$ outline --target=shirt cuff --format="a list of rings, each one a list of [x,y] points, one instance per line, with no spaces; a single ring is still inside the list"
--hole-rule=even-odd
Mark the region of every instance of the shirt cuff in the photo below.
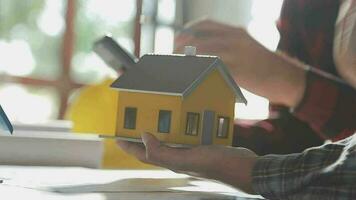
[[[289,154],[287,155],[268,155],[259,157],[253,169],[252,174],[252,186],[255,192],[259,194],[268,199],[279,199],[285,197],[289,191],[285,186],[286,181],[284,176],[285,170],[289,168],[288,166],[295,161],[296,161],[299,154]]]
[[[305,92],[303,98],[299,104],[292,110],[296,117],[297,117],[301,120],[308,122],[311,127],[324,139],[328,139],[332,138],[334,134],[338,134],[337,130],[333,133],[323,134],[325,126],[333,115],[336,106],[338,102],[339,90],[340,84],[344,86],[345,82],[342,79],[322,71],[315,68],[309,67],[309,69],[306,73],[306,85]]]

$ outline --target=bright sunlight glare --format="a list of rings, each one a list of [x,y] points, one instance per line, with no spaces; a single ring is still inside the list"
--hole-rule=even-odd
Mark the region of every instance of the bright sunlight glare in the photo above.
[[[284,0],[253,0],[252,8],[251,11],[252,19],[248,26],[248,30],[251,35],[258,41],[267,48],[271,50],[275,50],[278,44],[280,37],[278,31],[276,27],[276,20],[278,19],[283,1]],[[243,119],[249,119],[256,120],[268,118],[269,113],[268,106],[269,103],[267,99],[263,98],[245,90],[242,91],[246,98],[248,102],[247,106],[240,104],[235,105],[237,108],[235,112],[235,117]]]
[[[0,72],[3,72],[11,75],[20,76],[25,76],[31,74],[35,67],[36,63],[29,45],[26,41],[22,40],[3,41],[0,40],[0,53],[1,57],[0,62]]]
[[[9,116],[10,120],[25,123],[34,123],[43,122],[47,120],[51,117],[54,106],[51,100],[48,96],[38,95],[31,93],[21,86],[15,85],[8,85],[0,88],[0,101],[1,105],[5,108]]]
[[[87,10],[86,16],[89,18],[97,18],[101,19],[110,25],[114,26],[121,22],[125,22],[130,20],[134,17],[135,13],[135,4],[136,6],[135,0],[87,0],[85,4],[87,7],[86,12]]]
[[[46,0],[45,2],[45,6],[40,16],[37,21],[37,24],[40,30],[46,34],[50,36],[56,36],[63,32],[64,28],[64,21],[62,13],[63,7],[63,2],[65,1],[59,0]]]

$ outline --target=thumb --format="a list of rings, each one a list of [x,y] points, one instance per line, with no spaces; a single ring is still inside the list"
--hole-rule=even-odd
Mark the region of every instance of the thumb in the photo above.
[[[149,161],[153,162],[157,162],[159,158],[158,151],[159,153],[158,149],[160,148],[161,144],[159,140],[156,137],[149,133],[143,133],[141,136],[146,149],[146,159]]]
[[[143,133],[141,136],[143,142],[146,148],[158,147],[160,145],[160,141],[153,135],[150,133]]]
[[[188,149],[178,149],[170,147],[167,146],[163,144],[153,135],[149,133],[143,133],[141,136],[146,149],[146,160],[150,163],[158,165],[162,167],[168,168],[174,170],[180,169],[179,168],[183,169],[187,168],[184,166],[190,166],[191,162],[189,159],[195,160],[196,158],[196,154],[194,154],[192,150]]]

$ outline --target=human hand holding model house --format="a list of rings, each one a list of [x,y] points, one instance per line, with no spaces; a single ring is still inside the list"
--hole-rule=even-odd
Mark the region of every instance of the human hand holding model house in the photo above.
[[[253,152],[244,148],[236,148],[221,146],[202,145],[191,148],[175,148],[164,145],[151,134],[147,133],[142,134],[142,138],[144,145],[120,140],[116,143],[126,152],[134,156],[143,162],[160,166],[176,172],[189,174],[190,175],[218,180],[238,188],[248,193],[253,193],[251,173],[254,165],[257,159],[257,155]]]
[[[213,21],[206,20],[191,24],[176,37],[176,49],[180,54],[186,45],[196,46],[199,52],[219,56],[228,68],[233,79],[241,86],[257,94],[268,98],[271,102],[284,104],[290,107],[297,105],[304,93],[305,81],[305,74],[303,65],[282,55],[271,52],[256,41],[243,29],[221,24]],[[150,120],[140,120],[148,123],[153,127],[147,130],[155,135],[142,134],[144,145],[120,140],[117,143],[123,150],[144,162],[164,167],[175,171],[197,176],[218,180],[241,189],[249,193],[253,193],[251,173],[258,156],[248,149],[209,145],[196,146],[192,148],[173,148],[165,145],[160,142],[170,140],[162,137],[156,138],[157,123]],[[126,105],[127,109],[120,111],[117,132],[125,137],[132,136],[138,137],[145,130],[137,130],[136,126],[136,115],[139,116],[138,111]],[[169,56],[155,58],[149,55],[141,59],[146,66],[141,69],[149,69],[147,66],[163,67],[175,65],[179,62],[192,61],[200,57],[175,57]],[[188,137],[193,137],[184,133],[188,130],[189,119],[188,115],[183,112],[184,119],[179,121],[187,126],[178,127],[178,133]],[[223,96],[215,93],[222,90],[213,90],[210,84],[207,94],[212,95],[208,97],[218,97]],[[176,72],[184,72],[183,67],[190,66],[185,63],[181,63],[171,69],[180,69]],[[130,103],[143,99],[147,102],[158,103],[148,98],[130,98]],[[141,85],[143,80],[161,80],[160,76],[153,79],[129,79],[133,80],[139,80]],[[197,101],[197,106],[211,98],[207,97]],[[213,105],[222,105],[219,98]],[[182,138],[184,144],[193,141]],[[130,123],[133,131],[127,133]],[[175,72],[174,76],[168,76],[170,80],[177,77]],[[159,59],[154,61],[155,65],[146,63],[154,63],[148,59]],[[178,137],[174,136],[174,141],[181,142]],[[153,118],[162,118],[156,113]],[[124,76],[119,82],[125,82]],[[141,112],[141,116],[150,112]],[[200,143],[204,145],[204,136]],[[132,116],[135,120],[127,120]],[[135,73],[136,75],[149,73]],[[151,84],[144,84],[145,88]],[[126,98],[122,94],[121,99]],[[163,78],[168,77],[160,74]],[[118,104],[124,106],[123,102]],[[159,61],[164,58],[164,62]],[[162,65],[158,65],[158,60]],[[168,62],[169,60],[170,64],[163,64]],[[127,72],[125,76],[130,76]],[[136,66],[135,70],[140,69]]]
[[[118,145],[127,152],[135,156],[142,161],[168,168],[174,171],[181,172],[196,176],[216,179],[234,186],[251,193],[258,193],[269,199],[355,199],[355,190],[353,186],[356,178],[355,173],[355,157],[356,135],[334,143],[328,143],[324,145],[307,149],[301,153],[282,155],[274,155],[258,156],[254,153],[244,148],[232,148],[220,146],[201,146],[185,149],[168,147],[159,142],[155,137],[149,134],[142,134],[144,145],[118,141]],[[297,105],[304,93],[306,78],[306,74],[308,67],[300,62],[279,53],[274,53],[266,49],[256,42],[241,29],[232,27],[209,21],[203,21],[191,25],[177,37],[177,49],[188,44],[197,46],[200,51],[220,56],[229,68],[239,85],[250,90],[255,93],[266,97],[273,103],[284,104],[292,108]],[[356,74],[353,60],[355,56],[353,49],[346,45],[341,47],[347,49],[336,49],[336,60],[347,62],[339,64],[337,69],[347,75],[346,79],[355,87]],[[330,79],[319,74],[318,83],[327,83],[339,88],[330,91],[340,92],[340,96],[336,96],[339,102],[355,102],[355,90],[341,80]],[[354,104],[350,104],[350,113],[343,111],[340,116],[334,109],[332,113],[326,113],[348,120],[348,116],[354,116]],[[340,39],[345,39],[342,35],[350,33],[350,31],[342,31]],[[336,109],[343,108],[336,104],[326,104],[333,105]],[[348,92],[350,96],[344,95],[344,91]],[[353,124],[355,117],[350,117]],[[343,40],[336,44],[343,44]],[[354,0],[352,5],[356,5]]]
[[[299,64],[269,51],[253,39],[242,28],[236,28],[210,21],[204,21],[192,25],[180,34],[177,39],[178,49],[187,45],[196,45],[198,50],[206,54],[217,55],[221,57],[196,55],[189,51],[179,55],[144,55],[137,64],[122,75],[111,86],[119,90],[117,130],[116,136],[128,138],[140,138],[140,133],[149,131],[153,134],[144,134],[142,138],[145,145],[122,141],[118,141],[119,146],[125,151],[135,156],[142,161],[197,176],[216,179],[232,185],[250,193],[254,193],[251,186],[251,172],[257,157],[252,151],[242,148],[235,148],[210,145],[230,145],[234,115],[233,114],[235,102],[246,102],[236,83],[242,84],[248,89],[273,101],[292,106],[296,105],[302,95],[304,87],[304,73]],[[171,143],[203,145],[185,149],[165,146],[160,141]],[[229,69],[224,67],[225,61]],[[282,92],[276,92],[277,87]]]

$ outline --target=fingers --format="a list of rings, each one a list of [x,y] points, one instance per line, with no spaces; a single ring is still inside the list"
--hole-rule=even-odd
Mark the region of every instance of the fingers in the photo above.
[[[213,146],[200,146],[192,148],[177,148],[169,147],[160,143],[153,135],[147,133],[142,136],[146,149],[146,158],[149,162],[171,170],[179,173],[185,173],[190,175],[199,176],[206,176],[203,174],[208,174],[213,169],[212,165],[212,161],[216,161],[220,155],[217,156]]]
[[[204,20],[193,21],[187,24],[185,27],[186,30],[192,30],[190,31],[197,30],[195,31],[199,30],[204,31],[204,30],[209,31],[213,30],[219,32],[219,31],[223,31],[227,29],[231,29],[235,28],[229,25],[225,24],[215,21],[208,19],[202,19]]]
[[[220,29],[216,27],[215,22],[208,20],[202,20],[204,21],[191,22],[193,23],[187,25],[184,29],[179,32],[175,39],[175,43],[178,44],[188,44],[188,42],[192,41],[192,40],[208,38],[214,36],[219,32],[220,32]]]
[[[217,37],[217,36],[221,37],[225,34],[234,32],[237,33],[243,30],[243,29],[239,27],[235,27],[225,24],[217,22],[210,20],[201,20],[199,21],[193,22],[187,25],[184,29],[180,31],[177,38],[178,40],[183,37],[186,37],[191,36],[197,38],[204,38]]]
[[[150,163],[149,162],[146,158],[146,151],[144,145],[136,143],[126,141],[118,140],[116,142],[119,147],[124,151],[129,154],[134,156],[139,160],[146,163]]]
[[[238,40],[250,39],[246,37],[248,35],[244,29],[240,27],[235,27],[220,23],[208,20],[201,21],[195,22],[189,25],[178,34],[175,39],[175,53],[182,53],[185,46],[189,45],[197,47],[198,52],[203,52],[200,54],[212,54],[217,55],[221,57],[227,52],[235,50],[235,44],[240,42]]]
[[[161,145],[159,141],[152,135],[147,133],[143,133],[141,137],[146,149],[145,156],[146,154],[146,159],[151,161],[159,163],[158,162],[160,158],[159,157],[159,151],[161,147],[159,146]]]
[[[145,145],[123,141],[117,141],[118,145],[125,151],[135,156],[140,160],[147,163],[154,164],[170,169],[176,172],[185,173],[190,175],[214,179],[219,180],[242,189],[248,192],[253,191],[251,185],[252,180],[251,175],[251,171],[257,159],[257,155],[248,150],[241,148],[231,148],[215,146],[201,146],[189,149],[184,149],[172,148],[164,145],[151,134],[147,133],[142,135],[142,140]]]
[[[208,149],[204,147],[188,148],[175,148],[164,145],[151,134],[145,132],[142,136],[142,140],[145,145],[124,141],[117,141],[117,144],[126,152],[134,156],[138,159],[143,162],[160,166],[166,168],[170,169],[177,172],[194,172],[207,171],[203,168],[209,163],[209,159],[203,155],[211,154],[207,151]]]
[[[190,164],[186,162],[187,152],[191,150],[189,149],[182,149],[172,148],[165,145],[162,145],[153,135],[148,133],[144,133],[142,136],[142,139],[146,148],[146,159],[150,162],[160,166],[165,167],[170,169],[179,170],[180,166],[178,163],[184,163],[188,165]]]
[[[127,153],[133,155],[138,159],[143,162],[160,166],[174,170],[178,170],[179,166],[177,163],[185,163],[184,161],[187,155],[184,149],[179,149],[171,148],[161,144],[159,140],[156,139],[153,135],[148,133],[142,134],[142,138],[144,145],[126,141],[118,140],[117,143],[119,147]]]

